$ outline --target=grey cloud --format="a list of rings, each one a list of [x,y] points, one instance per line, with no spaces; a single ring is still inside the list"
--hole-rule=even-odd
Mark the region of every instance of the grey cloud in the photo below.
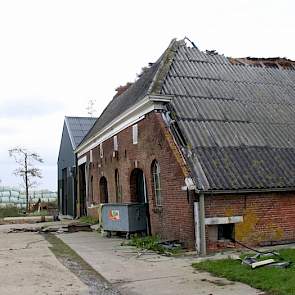
[[[2,135],[6,135],[13,134],[17,132],[18,132],[18,128],[15,126],[10,125],[2,126],[0,124],[0,136]],[[0,112],[0,118],[1,116],[1,110]]]
[[[57,112],[64,108],[64,105],[62,101],[46,99],[41,97],[24,97],[22,98],[5,99],[0,100],[0,118],[19,118],[23,119],[42,116]]]

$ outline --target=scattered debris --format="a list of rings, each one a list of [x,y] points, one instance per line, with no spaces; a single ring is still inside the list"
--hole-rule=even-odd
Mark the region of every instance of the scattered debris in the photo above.
[[[42,228],[38,227],[40,228],[35,228],[31,227],[33,228],[12,228],[6,233],[11,233],[26,232],[41,232]]]
[[[90,232],[92,231],[91,226],[92,225],[88,224],[75,223],[73,224],[69,224],[68,227],[68,232],[71,233],[81,231],[85,231]]]
[[[63,233],[68,231],[67,229],[67,225],[54,226],[53,224],[53,226],[49,226],[45,227],[42,228],[41,232],[46,233],[55,232],[59,233]]]
[[[279,268],[288,268],[292,263],[293,262],[284,261],[283,259],[278,252],[272,251],[265,252],[259,251],[244,244],[239,241],[232,239],[233,242],[238,244],[245,248],[246,248],[257,253],[256,255],[250,257],[246,257],[243,259],[238,259],[242,261],[242,265],[243,264],[250,266],[253,270],[254,269],[258,267],[263,267],[265,266]],[[265,259],[261,259],[261,257],[272,257],[274,258]]]
[[[54,216],[23,216],[21,217],[7,217],[3,218],[3,221],[6,223],[15,224],[19,224],[34,223],[49,222],[54,221]]]
[[[170,241],[165,241],[159,242],[159,246],[160,245],[164,248],[168,250],[176,250],[181,249],[183,245],[178,241],[177,240],[174,240]]]
[[[258,261],[251,264],[252,269],[256,269],[255,268],[271,264],[275,262],[275,260],[273,259],[265,259],[267,260]]]
[[[265,253],[259,253],[254,256],[250,257],[246,257],[242,260],[242,264],[248,265],[249,266],[253,269],[260,267],[268,266],[269,267],[282,268],[286,268],[290,266],[292,262],[282,261],[283,260],[277,252],[267,252]],[[271,258],[262,260],[259,258],[264,257],[272,257],[270,256],[274,256],[274,258]],[[281,261],[276,261],[279,260]]]
[[[71,223],[73,224],[57,225],[46,226],[36,227],[26,227],[12,228],[7,232],[10,233],[27,232],[48,233],[52,233],[54,232],[59,234],[64,233],[70,233],[82,231],[88,231],[86,232],[92,231],[90,224]]]

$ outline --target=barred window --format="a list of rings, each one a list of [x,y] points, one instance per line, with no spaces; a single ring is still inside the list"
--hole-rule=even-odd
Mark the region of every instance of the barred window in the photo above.
[[[157,207],[162,205],[161,191],[160,178],[160,168],[159,164],[155,159],[152,164],[152,170],[153,184],[154,194]]]
[[[118,203],[122,203],[122,195],[120,182],[119,177],[119,173],[117,168],[115,171],[115,178],[116,194],[116,202]]]

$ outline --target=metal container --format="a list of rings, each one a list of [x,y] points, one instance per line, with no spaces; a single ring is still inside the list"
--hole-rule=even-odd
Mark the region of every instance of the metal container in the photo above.
[[[107,232],[126,232],[128,238],[130,233],[141,232],[147,232],[147,216],[146,212],[147,208],[145,203],[133,203],[115,204],[107,203],[102,205],[102,222],[103,230]]]

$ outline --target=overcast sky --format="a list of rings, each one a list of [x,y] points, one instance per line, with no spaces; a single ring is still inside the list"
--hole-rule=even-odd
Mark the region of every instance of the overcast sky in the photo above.
[[[5,185],[18,185],[22,181],[11,175],[15,165],[13,160],[8,157],[8,149],[17,146],[23,146],[40,154],[45,161],[41,166],[44,176],[38,188],[56,189],[56,166],[63,123],[64,115],[81,116],[87,115],[86,107],[89,99],[95,99],[97,114],[100,114],[115,93],[115,88],[135,79],[141,68],[159,57],[169,44],[172,38],[182,39],[186,35],[201,49],[214,49],[228,56],[242,57],[247,56],[269,57],[278,56],[295,59],[295,16],[295,2],[291,0],[255,0],[165,1],[158,0],[140,1],[132,0],[82,1],[0,0],[0,178]]]

